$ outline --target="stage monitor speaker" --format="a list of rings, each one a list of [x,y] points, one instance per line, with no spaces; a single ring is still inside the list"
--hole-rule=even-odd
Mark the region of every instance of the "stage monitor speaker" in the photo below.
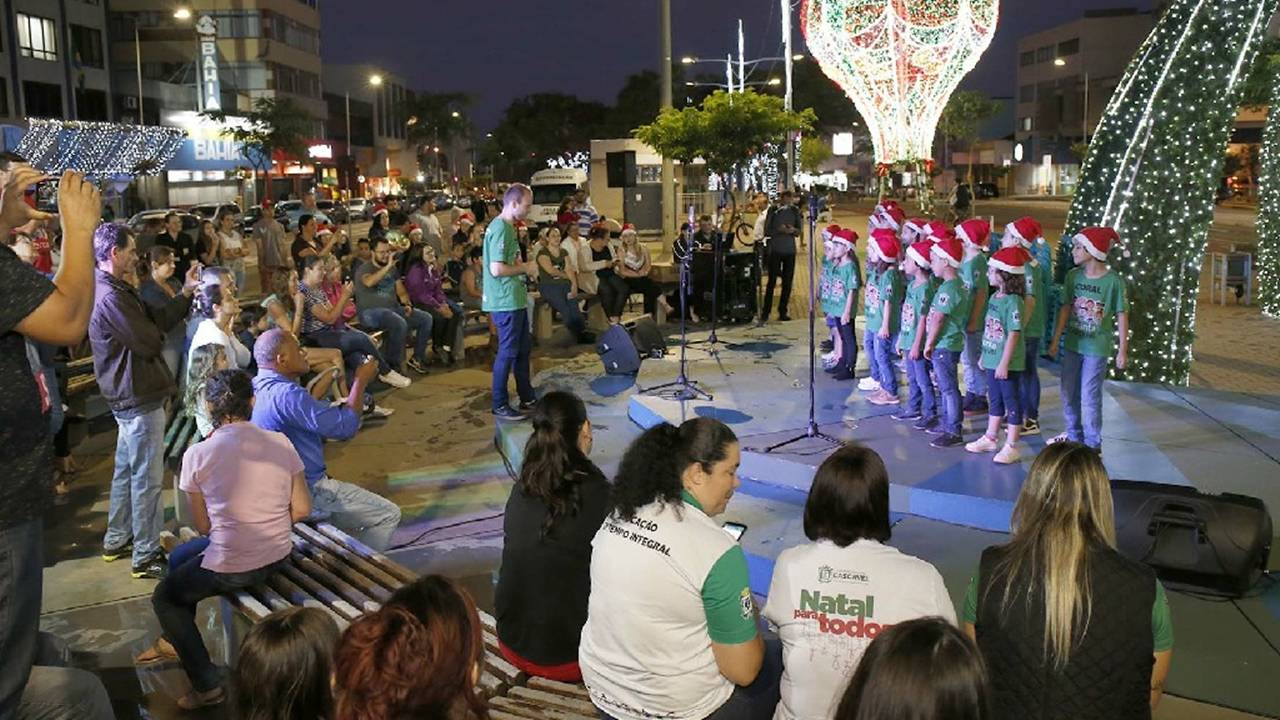
[[[648,315],[643,315],[625,324],[637,352],[643,358],[651,358],[658,359],[664,357],[666,350],[666,340],[654,319]]]
[[[1257,498],[1227,493],[1209,496],[1190,487],[1144,482],[1116,480],[1112,482],[1118,550],[1127,557],[1149,565],[1167,587],[1234,597],[1245,595],[1267,569],[1273,526],[1265,504]]]
[[[606,164],[607,186],[611,188],[617,187],[628,188],[636,185],[637,176],[635,151],[606,152]]]
[[[597,343],[596,349],[602,361],[606,373],[612,375],[634,375],[639,372],[641,359],[638,351],[626,327],[619,324],[613,324],[603,334]]]

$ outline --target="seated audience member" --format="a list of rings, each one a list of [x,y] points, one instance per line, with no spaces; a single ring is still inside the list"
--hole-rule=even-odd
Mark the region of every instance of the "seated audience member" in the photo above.
[[[322,289],[325,267],[323,259],[316,257],[304,259],[299,290],[301,295],[302,339],[310,345],[337,349],[342,353],[348,371],[353,373],[370,357],[378,361],[378,377],[383,383],[396,387],[407,387],[410,381],[391,368],[367,334],[341,325],[342,312],[351,300],[354,290],[353,283],[345,283],[338,303],[332,303]]]
[[[227,359],[231,366],[238,369],[247,369],[252,359],[251,351],[235,336],[234,325],[240,311],[240,307],[235,296],[218,285],[206,286],[197,297],[193,307],[194,314],[202,318],[192,339],[188,353],[188,363],[190,363],[190,353],[197,348],[207,344],[220,344],[226,349]]]
[[[334,720],[387,720],[395,718],[419,718],[469,720],[488,717],[484,699],[476,690],[485,651],[479,617],[472,597],[452,580],[431,574],[402,587],[378,610],[355,621],[344,633],[335,656],[334,688],[335,700]]]
[[[231,678],[232,716],[238,720],[328,720],[334,717],[332,694],[333,658],[340,636],[339,628],[331,615],[322,609],[311,607],[293,607],[275,612],[253,625],[244,638]]]
[[[158,311],[182,293],[182,281],[174,276],[176,266],[172,249],[162,246],[152,246],[148,254],[147,272],[138,289],[139,296],[148,307]],[[172,329],[165,332],[165,346],[161,354],[173,377],[180,377],[180,371],[182,366],[185,342],[184,332],[180,329]]]
[[[481,310],[482,292],[482,282],[483,248],[478,246],[470,249],[467,254],[467,264],[461,275],[461,289],[460,296],[463,306],[470,310]]]
[[[437,264],[437,258],[433,246],[423,244],[409,264],[404,283],[410,299],[416,309],[428,312],[432,317],[432,338],[434,350],[439,360],[446,364],[453,364],[452,345],[457,335],[458,328],[464,317],[462,306],[448,299],[443,290],[444,276]]]
[[[664,313],[671,314],[673,309],[668,305],[659,285],[649,277],[652,267],[652,261],[647,248],[640,242],[634,226],[628,223],[622,226],[620,237],[622,245],[619,249],[620,262],[617,272],[627,286],[627,294],[640,293],[644,296],[644,312],[655,318],[658,305],[662,304]]]
[[[510,494],[505,510],[502,567],[495,594],[495,612],[500,649],[507,660],[529,674],[566,682],[580,682],[581,674],[577,660],[580,635],[587,616],[587,601],[591,591],[590,576],[592,541],[608,511],[609,484],[597,466],[588,459],[592,444],[592,430],[583,401],[569,392],[551,391],[539,400],[532,411],[533,433],[526,444],[520,475]]]
[[[349,259],[349,273],[352,274],[357,270],[360,263],[367,262],[371,259],[372,253],[370,246],[370,239],[365,237],[357,239],[353,255]]]
[[[816,472],[804,509],[804,531],[811,543],[783,550],[777,559],[763,615],[777,626],[784,650],[781,701],[774,717],[780,720],[827,720],[870,641],[885,627],[913,618],[937,615],[955,623],[955,610],[939,572],[930,564],[884,544],[890,539],[889,482],[883,460],[872,449],[848,444],[829,456]],[[815,589],[858,610],[850,615],[819,614],[811,604]],[[825,568],[856,568],[857,585],[815,586]]]
[[[868,646],[834,714],[822,716],[842,720],[985,720],[991,717],[988,682],[981,656],[976,647],[950,622],[941,618],[918,618],[885,628]]]
[[[202,299],[210,288],[217,287],[223,292],[238,298],[238,287],[235,283],[233,274],[225,268],[219,267],[204,267],[200,270],[192,304],[192,310],[207,302]],[[184,356],[189,350],[199,327],[205,318],[198,312],[191,312],[186,321],[185,333]]]
[[[184,406],[195,420],[200,439],[208,437],[214,429],[213,422],[209,415],[204,398],[207,381],[217,373],[228,368],[229,364],[225,346],[211,343],[197,347],[193,347],[186,368],[187,373],[185,385]]]
[[[254,378],[255,398],[253,422],[263,428],[285,433],[301,457],[305,468],[306,481],[311,490],[314,520],[327,519],[373,549],[384,550],[390,543],[391,535],[399,524],[401,512],[396,504],[364,488],[333,479],[328,475],[323,453],[325,440],[349,440],[359,429],[367,384],[377,373],[377,361],[369,357],[356,369],[346,404],[334,405],[314,399],[296,381],[309,369],[296,337],[274,328],[262,334],[254,345],[259,374]]]
[[[304,259],[313,256],[325,256],[330,254],[340,238],[339,234],[334,234],[331,230],[321,235],[319,226],[314,216],[310,215],[303,215],[299,217],[296,237],[291,246],[291,256],[295,265],[300,268]]]
[[[583,678],[592,700],[603,716],[628,720],[657,717],[708,718],[771,718],[778,699],[777,668],[765,667],[766,649],[759,631],[743,549],[712,519],[723,512],[736,487],[740,453],[738,440],[726,425],[709,417],[688,420],[678,428],[664,423],[645,432],[625,452],[612,488],[611,511],[593,541],[588,618],[582,632],[579,657]]]
[[[325,271],[324,278],[321,283],[321,288],[332,303],[337,306],[342,295],[344,284],[342,278],[342,263],[332,256],[327,256],[324,263]],[[339,328],[343,328],[355,321],[357,313],[355,302],[344,304],[339,322],[334,325]]]
[[[594,343],[595,337],[586,331],[586,322],[578,303],[576,264],[571,264],[571,253],[562,245],[560,230],[553,226],[543,230],[534,257],[538,265],[538,287],[540,295],[563,319],[566,327],[579,343]]]
[[[273,293],[260,302],[265,312],[258,322],[258,334],[273,326],[297,336],[301,336],[302,314],[299,310],[305,303],[302,293],[298,289],[299,283],[296,270],[289,270],[276,276]],[[337,394],[336,399],[344,398],[348,391],[344,371],[344,359],[341,351],[335,348],[304,347],[303,352],[312,372],[322,377],[309,384],[311,394],[319,399],[327,396],[331,390]]]
[[[360,323],[364,328],[384,330],[384,354],[386,361],[393,371],[400,372],[404,364],[418,374],[427,374],[426,346],[431,336],[433,320],[429,313],[414,308],[396,265],[394,255],[388,241],[384,238],[372,241],[372,262],[362,264],[353,276],[354,292]],[[406,341],[411,330],[415,335],[414,355],[406,361],[404,357]]]
[[[466,266],[466,256],[468,248],[465,244],[452,243],[449,247],[449,259],[445,265],[445,273],[447,284],[446,291],[449,297],[457,299],[462,281],[462,273]]]
[[[963,629],[976,640],[990,673],[994,718],[1149,718],[1160,697],[1171,661],[1173,633],[1165,591],[1149,567],[1123,557],[1115,548],[1114,513],[1109,478],[1097,452],[1080,443],[1065,442],[1046,446],[1034,460],[1016,502],[1011,521],[1012,537],[1007,544],[986,548],[966,594],[962,612]]]
[[[195,621],[196,606],[201,600],[261,583],[287,559],[293,547],[290,538],[292,525],[312,511],[301,459],[285,435],[263,429],[249,422],[255,400],[251,378],[240,370],[222,370],[206,382],[204,398],[216,430],[206,439],[191,446],[184,454],[179,488],[188,496],[195,528],[209,538],[204,550],[172,570],[156,587],[151,600],[163,633],[153,646],[135,659],[140,664],[179,659],[190,680],[193,690],[178,700],[179,707],[186,710],[222,703],[226,698],[219,671],[212,662]]]

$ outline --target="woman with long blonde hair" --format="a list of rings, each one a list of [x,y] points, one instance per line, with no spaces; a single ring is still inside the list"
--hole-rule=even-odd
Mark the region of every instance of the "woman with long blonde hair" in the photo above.
[[[1013,510],[1011,541],[985,550],[965,597],[962,618],[964,630],[975,638],[991,671],[994,718],[1148,718],[1159,700],[1171,660],[1173,634],[1165,592],[1150,568],[1121,556],[1115,548],[1114,512],[1109,478],[1097,452],[1082,444],[1067,442],[1047,446],[1033,462]]]

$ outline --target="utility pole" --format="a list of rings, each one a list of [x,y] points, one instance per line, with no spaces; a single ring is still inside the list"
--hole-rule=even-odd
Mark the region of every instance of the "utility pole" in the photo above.
[[[792,80],[793,60],[790,0],[780,0],[781,10],[781,22],[784,48],[785,70],[785,82],[784,109],[789,112],[793,109],[792,86]],[[789,132],[786,138],[786,179],[784,187],[789,190],[794,190],[795,162],[795,141]]]
[[[671,0],[660,0],[661,65],[660,108],[663,110],[673,108],[672,94],[673,82],[672,64]],[[676,228],[676,200],[674,170],[674,164],[671,158],[663,156],[661,175],[662,185],[661,199],[662,221],[662,237],[665,243],[668,233],[673,233]]]
[[[744,50],[745,46],[743,24],[742,19],[738,19],[738,51],[739,73],[738,81],[739,85],[738,90],[740,93],[745,91],[745,79],[746,75],[745,70]]]

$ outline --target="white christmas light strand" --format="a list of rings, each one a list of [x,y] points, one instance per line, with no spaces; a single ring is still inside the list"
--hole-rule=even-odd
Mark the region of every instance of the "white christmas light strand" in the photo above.
[[[182,129],[163,126],[143,126],[100,122],[30,119],[28,130],[14,152],[48,174],[59,174],[67,170],[79,171],[94,179],[123,176],[159,174],[175,155],[187,134]]]

